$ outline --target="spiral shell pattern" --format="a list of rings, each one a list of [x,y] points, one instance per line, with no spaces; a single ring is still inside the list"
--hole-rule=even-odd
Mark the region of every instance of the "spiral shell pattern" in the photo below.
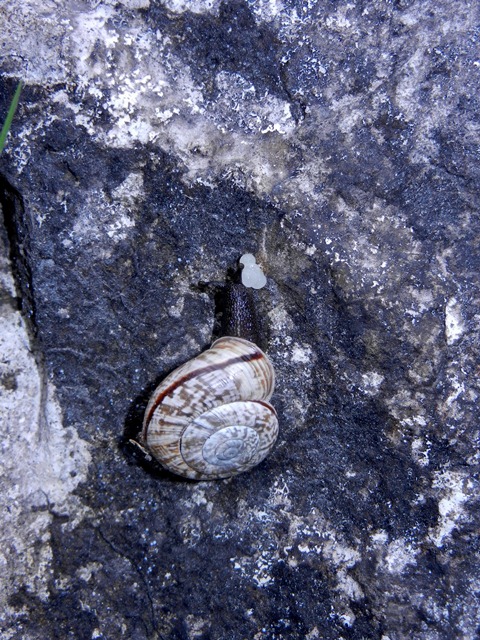
[[[274,368],[267,356],[253,343],[236,337],[224,337],[216,341],[208,350],[176,369],[157,387],[150,400],[145,413],[142,435],[143,444],[161,464],[174,473],[191,479],[204,480],[229,477],[250,469],[263,460],[272,448],[278,433],[278,422],[275,410],[268,402],[273,392],[275,380]]]

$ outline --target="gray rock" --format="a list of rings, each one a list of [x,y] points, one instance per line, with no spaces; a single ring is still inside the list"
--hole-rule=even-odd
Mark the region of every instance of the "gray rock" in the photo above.
[[[479,632],[478,489],[478,236],[479,146],[478,11],[471,1],[313,2],[212,1],[26,2],[3,4],[2,55],[2,113],[6,112],[18,77],[27,83],[0,166],[4,224],[1,292],[2,496],[4,512],[0,632],[5,639],[90,638],[401,640],[474,639]],[[219,482],[190,483],[166,474],[129,442],[139,429],[145,404],[156,381],[209,345],[215,321],[215,301],[197,287],[200,281],[221,281],[245,251],[255,254],[269,280],[257,296],[268,350],[277,370],[276,406],[282,428],[276,449],[252,472]],[[16,278],[16,289],[8,273],[8,250]]]

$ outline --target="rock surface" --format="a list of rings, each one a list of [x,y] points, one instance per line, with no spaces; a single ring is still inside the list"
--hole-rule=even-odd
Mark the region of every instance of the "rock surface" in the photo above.
[[[480,629],[478,511],[479,184],[479,107],[478,6],[469,0],[340,2],[173,0],[25,1],[2,4],[2,113],[6,113],[18,77],[27,83],[0,166],[4,222],[1,301],[2,546],[1,637],[9,640],[59,638],[209,639],[438,640],[476,638]],[[148,395],[159,378],[210,344],[215,311],[212,299],[197,286],[200,281],[220,281],[245,251],[253,253],[269,278],[257,299],[278,381],[274,402],[280,416],[281,436],[271,456],[250,473],[219,482],[193,483],[174,478],[147,461],[127,440],[138,431]],[[17,290],[9,274],[7,255],[11,255]]]

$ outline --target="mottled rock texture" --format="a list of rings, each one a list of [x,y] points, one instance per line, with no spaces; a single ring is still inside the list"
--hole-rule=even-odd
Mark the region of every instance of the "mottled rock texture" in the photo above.
[[[5,250],[10,252],[17,290],[5,275],[2,297],[2,492],[3,496],[1,637],[10,640],[118,638],[150,639],[469,640],[480,630],[478,448],[480,104],[479,9],[475,0],[269,1],[45,0],[1,1],[2,114],[6,111],[19,77],[27,83],[0,166]],[[279,378],[274,399],[282,431],[272,455],[253,471],[229,480],[205,483],[182,482],[153,465],[128,441],[138,430],[148,394],[162,376],[209,345],[215,316],[214,301],[196,285],[201,281],[220,281],[245,250],[254,253],[268,276],[268,286],[257,295],[268,349]],[[24,319],[28,322],[35,358],[29,351]]]

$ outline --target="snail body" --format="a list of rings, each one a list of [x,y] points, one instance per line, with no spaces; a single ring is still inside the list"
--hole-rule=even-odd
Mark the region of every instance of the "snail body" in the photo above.
[[[173,371],[155,390],[146,408],[141,440],[150,453],[165,467],[174,473],[190,479],[203,480],[226,478],[250,469],[263,460],[272,448],[278,433],[278,422],[275,410],[268,402],[274,390],[275,378],[273,366],[264,352],[252,342],[235,336],[225,336],[215,341],[209,349]]]

